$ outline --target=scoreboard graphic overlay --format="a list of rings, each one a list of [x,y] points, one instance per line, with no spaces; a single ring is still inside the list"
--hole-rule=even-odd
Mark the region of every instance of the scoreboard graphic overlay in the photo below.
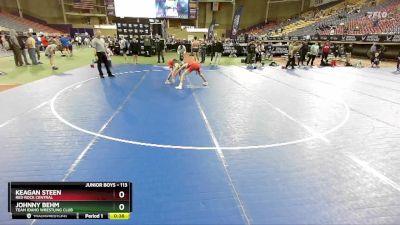
[[[9,202],[8,209],[13,219],[109,219],[124,220],[129,219],[132,211],[132,183],[128,182],[10,182],[8,185],[8,194]]]

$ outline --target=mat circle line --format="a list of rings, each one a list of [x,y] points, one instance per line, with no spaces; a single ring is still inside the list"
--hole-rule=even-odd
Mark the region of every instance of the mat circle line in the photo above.
[[[82,85],[88,82],[100,78],[94,77],[86,80],[80,81],[68,86],[64,88],[54,95],[50,102],[50,105],[52,113],[59,121],[72,128],[78,131],[107,140],[119,142],[128,144],[166,149],[191,150],[216,150],[218,147],[206,146],[207,147],[199,146],[187,146],[173,145],[150,143],[124,139],[110,136],[98,133],[84,129],[70,122],[62,117],[57,111],[55,107],[55,104],[58,98],[65,92],[70,89],[79,85]],[[297,144],[302,143],[313,140],[319,139],[321,135],[313,135],[308,137],[291,141],[269,144],[262,145],[242,146],[221,146],[217,149],[226,150],[252,150],[284,146]],[[333,132],[339,129],[348,121],[350,114],[350,110],[348,105],[343,101],[337,102],[336,100],[325,98],[332,102],[342,105],[346,112],[345,118],[336,126],[320,134],[324,135],[324,136]],[[128,75],[125,73],[119,73],[122,75]],[[160,71],[153,71],[156,72],[162,72]]]

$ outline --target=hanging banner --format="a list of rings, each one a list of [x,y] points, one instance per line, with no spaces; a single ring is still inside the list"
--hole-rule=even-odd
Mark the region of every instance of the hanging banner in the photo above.
[[[104,0],[104,4],[106,8],[107,14],[109,16],[115,16],[115,5],[114,0]]]
[[[241,5],[236,9],[235,14],[233,18],[233,20],[231,32],[231,39],[235,39],[240,26],[240,22],[241,16],[243,10],[243,6]]]
[[[389,35],[391,34],[383,35],[377,35],[371,34],[373,35],[314,35],[306,38],[306,37],[302,36],[298,36],[270,37],[264,37],[263,40],[266,41],[279,41],[283,42],[294,41],[309,41],[313,42],[314,41],[323,42],[327,41],[338,42],[360,42],[375,43],[373,42],[380,43],[400,43],[400,35]]]
[[[213,19],[209,27],[208,31],[208,35],[207,39],[210,40],[212,40],[214,36],[215,22],[216,22],[215,19]]]

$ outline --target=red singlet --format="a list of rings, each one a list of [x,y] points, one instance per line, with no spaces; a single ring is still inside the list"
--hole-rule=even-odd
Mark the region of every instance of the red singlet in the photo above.
[[[168,59],[167,65],[170,66],[168,67],[172,69],[174,66],[174,60],[170,59],[169,61]]]
[[[197,62],[193,61],[194,62],[189,62],[187,66],[188,71],[190,72],[195,71],[200,72],[201,64]]]

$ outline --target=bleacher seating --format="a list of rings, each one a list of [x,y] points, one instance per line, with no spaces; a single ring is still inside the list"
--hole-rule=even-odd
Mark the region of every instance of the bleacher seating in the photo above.
[[[310,26],[299,29],[289,33],[289,36],[301,36],[318,34],[325,35],[342,35],[346,34],[350,35],[373,34],[399,33],[399,14],[395,12],[399,6],[400,2],[396,0],[388,0],[376,6],[372,7],[367,4],[363,4],[360,1],[359,7],[359,11],[355,13],[350,13],[343,11],[321,20]],[[379,19],[377,23],[374,26],[374,19],[368,17],[368,12],[386,12],[389,14],[393,14],[393,18]]]
[[[245,31],[245,33],[255,35],[280,36],[303,36],[319,34],[322,35],[347,35],[378,34],[400,34],[400,0],[386,0],[375,6],[371,6],[371,0],[359,0],[354,2],[350,5],[346,5],[346,2],[341,2],[337,4],[333,4],[317,10],[311,10],[302,14],[295,18],[279,23],[267,24]],[[383,18],[379,18],[379,13],[384,13],[389,16]],[[371,16],[374,12],[378,12],[378,18]]]
[[[331,3],[315,8],[304,13],[297,17],[289,19],[279,23],[272,23],[274,24],[269,23],[255,29],[245,30],[244,33],[253,34],[259,35],[268,34],[268,36],[283,36],[296,31],[296,30],[310,26],[323,18],[327,17],[332,14],[336,13],[339,9],[344,7],[344,1],[335,2]],[[364,1],[366,0],[359,0]]]
[[[348,34],[350,35],[373,34],[382,34],[395,32],[400,24],[399,19],[399,15],[393,13],[397,8],[400,5],[399,2],[389,1],[383,4],[378,6],[374,8],[366,9],[362,10],[358,17],[350,19],[334,21],[332,24],[337,29],[318,31],[319,34],[327,35],[331,34],[340,35]],[[392,14],[392,17],[382,18],[373,18],[373,16],[366,14],[369,12],[384,12],[388,14],[388,15]]]
[[[17,31],[24,32],[28,32],[29,29],[32,28],[34,32],[41,32],[51,34],[63,34],[64,32],[57,30],[45,25],[34,22],[14,15],[6,12],[0,12],[0,26],[3,27],[11,29],[15,29]]]

